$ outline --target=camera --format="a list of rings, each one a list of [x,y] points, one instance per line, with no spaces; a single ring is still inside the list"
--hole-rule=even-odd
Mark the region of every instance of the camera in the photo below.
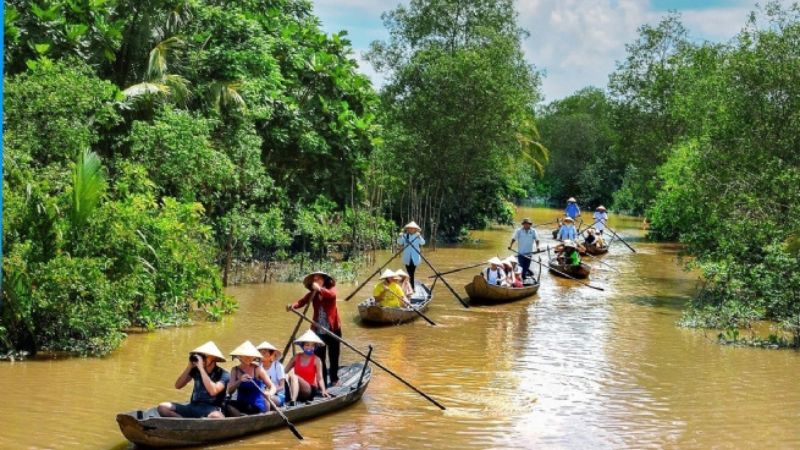
[[[195,359],[196,356],[200,356],[201,360],[203,357],[203,355],[199,353],[190,353],[189,356],[189,361],[193,363],[196,362]]]

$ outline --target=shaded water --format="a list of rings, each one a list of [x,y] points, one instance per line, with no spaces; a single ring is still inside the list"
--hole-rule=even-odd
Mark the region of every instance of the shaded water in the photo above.
[[[440,282],[428,315],[439,324],[433,328],[421,320],[397,327],[363,328],[356,322],[356,300],[340,304],[345,338],[361,347],[374,343],[375,357],[448,407],[444,413],[378,370],[363,400],[342,412],[297,425],[306,438],[300,448],[663,448],[800,448],[800,391],[797,387],[800,353],[723,347],[702,332],[679,329],[674,325],[695,286],[695,279],[676,265],[677,247],[642,242],[638,219],[616,219],[610,223],[637,247],[635,255],[617,242],[603,259],[616,271],[595,264],[590,280],[606,291],[592,290],[544,273],[538,296],[502,306],[463,308]],[[241,302],[239,312],[221,322],[130,336],[119,350],[103,359],[42,360],[0,364],[1,417],[0,448],[123,448],[127,446],[115,423],[114,414],[172,399],[184,401],[190,390],[176,391],[171,386],[185,364],[187,351],[212,338],[226,353],[247,338],[257,343],[265,339],[282,348],[296,320],[282,307],[304,293],[300,284],[243,285],[228,291]],[[512,229],[500,227],[474,233],[475,243],[426,253],[441,271],[504,254]],[[290,433],[280,430],[218,445],[214,448],[283,448],[298,445]],[[548,209],[520,209],[537,223],[549,221],[557,214]],[[466,271],[447,278],[463,297],[463,288],[475,272]],[[344,349],[343,361],[354,361],[357,357]],[[354,286],[339,286],[342,299]],[[431,271],[420,268],[420,278]]]

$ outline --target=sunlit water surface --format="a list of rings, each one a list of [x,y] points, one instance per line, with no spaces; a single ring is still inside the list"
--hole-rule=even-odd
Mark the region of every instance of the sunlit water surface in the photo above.
[[[637,248],[636,254],[617,242],[602,260],[614,269],[595,263],[590,282],[606,290],[594,290],[542,273],[542,287],[536,297],[502,306],[463,308],[441,282],[435,289],[435,299],[428,314],[439,326],[433,327],[421,320],[401,326],[365,329],[357,322],[356,301],[340,303],[345,338],[363,348],[373,343],[374,357],[447,406],[443,412],[378,370],[362,401],[338,413],[298,425],[306,440],[299,444],[288,431],[279,430],[221,444],[213,448],[421,448],[444,449],[489,448],[800,448],[800,355],[793,351],[769,351],[718,346],[711,335],[674,326],[696,285],[696,277],[678,267],[676,246],[643,242],[639,219],[615,219],[610,224]],[[123,448],[128,445],[117,428],[114,414],[169,400],[188,399],[189,388],[177,392],[172,386],[190,349],[212,338],[226,353],[246,339],[283,346],[296,320],[282,306],[304,294],[300,283],[238,286],[227,291],[239,301],[239,311],[221,322],[130,336],[119,350],[107,357],[0,363],[0,431],[0,448]],[[511,227],[499,227],[474,233],[475,243],[425,252],[441,272],[506,253]],[[520,209],[518,216],[528,215],[537,223],[550,221],[558,212],[546,209]],[[465,271],[446,278],[461,296],[475,271]],[[341,285],[339,298],[344,298],[355,285]],[[355,362],[357,356],[345,350],[342,359]],[[419,269],[420,277],[432,274],[429,269]],[[390,254],[386,252],[377,258],[380,263]]]

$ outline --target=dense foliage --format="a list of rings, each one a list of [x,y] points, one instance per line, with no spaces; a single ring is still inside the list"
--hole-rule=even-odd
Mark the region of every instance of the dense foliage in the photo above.
[[[520,42],[526,33],[517,26],[513,1],[492,1],[415,0],[383,15],[391,37],[388,42],[374,42],[368,59],[389,77],[382,94],[387,133],[386,146],[375,155],[374,169],[380,181],[377,187],[383,191],[383,202],[401,220],[413,218],[429,229],[451,238],[457,237],[464,227],[481,227],[491,220],[509,221],[511,217],[510,198],[526,194],[516,180],[535,171],[546,160],[546,152],[539,142],[533,118],[534,105],[538,100],[539,76],[525,60]]]
[[[307,0],[224,1],[210,0],[171,0],[80,2],[55,0],[36,3],[8,0],[6,18],[5,129],[4,288],[0,349],[73,351],[83,353],[104,353],[116,346],[128,326],[157,327],[189,320],[198,310],[214,318],[233,307],[221,289],[235,260],[284,258],[290,252],[305,251],[316,259],[334,249],[350,257],[355,249],[385,245],[394,225],[364,204],[363,176],[379,134],[376,121],[378,98],[365,76],[358,74],[345,33],[325,35]]]

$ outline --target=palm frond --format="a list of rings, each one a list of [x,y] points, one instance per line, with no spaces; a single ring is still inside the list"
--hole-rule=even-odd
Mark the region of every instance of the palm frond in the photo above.
[[[168,68],[168,59],[171,51],[179,46],[183,45],[183,41],[177,36],[173,36],[159,42],[151,51],[149,57],[147,69],[147,80],[157,80],[161,79],[167,74]]]
[[[211,87],[211,99],[212,103],[217,110],[246,108],[246,104],[244,100],[241,96],[238,91],[241,83],[235,82],[227,82],[215,81]]]
[[[92,212],[96,209],[105,190],[106,184],[99,156],[95,153],[89,150],[85,150],[79,153],[73,173],[73,183],[71,213],[70,215],[73,227],[78,228],[85,224]]]

